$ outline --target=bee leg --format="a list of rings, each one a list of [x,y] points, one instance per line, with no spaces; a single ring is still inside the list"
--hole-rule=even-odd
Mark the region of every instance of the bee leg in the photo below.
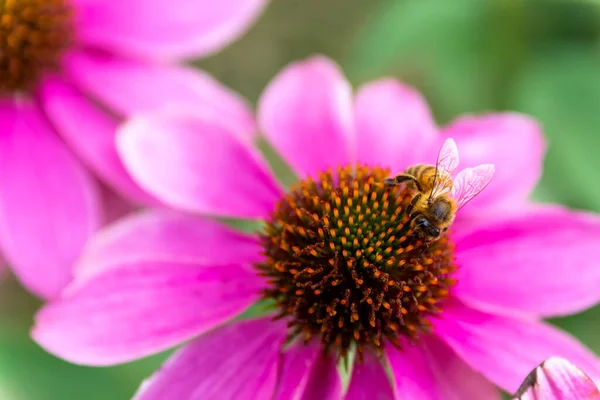
[[[422,193],[418,192],[413,198],[409,204],[407,208],[407,213],[411,213],[414,207],[422,196]],[[419,211],[415,211],[415,213],[413,213],[410,215],[411,219],[414,219],[417,215],[417,213],[421,213]]]
[[[387,185],[397,185],[405,182],[414,184],[418,191],[422,193],[422,188],[418,181],[414,176],[407,174],[401,174],[391,178],[385,179],[384,182]]]
[[[413,202],[411,202],[407,211],[410,215],[411,227],[413,229],[413,233],[409,236],[412,237],[418,238],[422,237],[419,226],[415,226],[416,219],[423,216],[422,212],[418,210],[413,211],[411,214],[411,210],[414,205]],[[416,196],[420,196],[420,192],[419,194]]]

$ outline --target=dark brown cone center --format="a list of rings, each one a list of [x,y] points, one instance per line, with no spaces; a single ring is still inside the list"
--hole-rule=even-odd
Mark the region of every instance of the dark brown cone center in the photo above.
[[[265,292],[265,297],[275,299],[280,318],[289,318],[290,339],[300,335],[306,340],[318,336],[327,350],[336,350],[343,358],[354,343],[361,352],[366,344],[382,350],[385,338],[398,347],[402,336],[414,341],[419,334],[430,329],[430,317],[440,312],[440,303],[449,295],[449,288],[456,282],[450,277],[455,269],[452,244],[446,235],[431,243],[426,243],[412,231],[407,210],[414,193],[410,188],[385,186],[381,183],[389,174],[388,170],[358,166],[354,169],[347,168],[320,174],[318,180],[307,179],[299,183],[277,205],[262,237],[266,261],[257,266],[261,274],[269,278],[270,286]]]
[[[71,44],[73,37],[72,10],[66,0],[0,0],[0,94],[5,93],[32,89],[39,80],[43,72],[55,70],[59,67],[61,53]]]

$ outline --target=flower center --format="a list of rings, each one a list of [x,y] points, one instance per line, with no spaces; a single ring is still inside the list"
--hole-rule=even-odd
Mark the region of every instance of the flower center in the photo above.
[[[440,302],[449,295],[449,288],[456,282],[450,277],[456,267],[453,263],[453,246],[446,235],[428,244],[410,228],[410,202],[416,193],[407,187],[382,185],[382,181],[390,175],[388,170],[358,166],[354,172],[350,167],[333,172],[321,173],[317,181],[310,178],[301,182],[279,201],[262,237],[266,261],[258,265],[259,271],[269,279],[270,286],[265,292],[265,297],[275,299],[280,318],[289,318],[290,340],[301,335],[306,341],[318,335],[326,350],[337,349],[341,357],[345,357],[350,346],[355,343],[360,353],[366,344],[382,350],[385,338],[398,347],[402,336],[414,341],[420,333],[430,328],[429,318],[441,311]]]
[[[65,0],[0,0],[0,92],[11,92],[29,89],[37,83],[42,72],[56,69],[59,63],[61,53],[68,47],[72,40],[72,10]]]

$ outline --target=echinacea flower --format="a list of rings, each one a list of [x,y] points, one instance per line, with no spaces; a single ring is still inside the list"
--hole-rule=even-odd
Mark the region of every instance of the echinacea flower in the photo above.
[[[596,384],[583,372],[566,360],[556,357],[552,357],[542,363],[529,374],[513,398],[513,400],[596,400],[600,399],[600,390]]]
[[[228,113],[230,119],[241,131],[252,132],[251,114],[242,100],[218,84],[204,73],[165,63],[187,57],[204,55],[217,50],[240,34],[260,12],[266,0],[173,1],[139,0],[0,0],[0,221],[0,245],[7,260],[22,283],[41,297],[53,297],[71,278],[71,268],[85,242],[103,221],[99,188],[86,167],[90,168],[110,186],[136,202],[156,204],[156,200],[141,189],[124,170],[115,150],[114,136],[119,118],[156,107],[163,103],[194,102],[200,106]]]
[[[251,141],[234,133],[223,118],[179,110],[136,116],[116,136],[123,162],[139,184],[175,210],[147,211],[129,217],[99,233],[84,253],[71,286],[39,312],[31,335],[47,351],[77,364],[108,365],[130,361],[188,341],[138,392],[137,399],[381,399],[498,399],[497,386],[513,394],[531,369],[552,355],[567,357],[596,379],[600,377],[600,359],[574,338],[541,320],[545,317],[574,313],[599,302],[600,219],[595,215],[571,211],[557,205],[537,205],[526,200],[541,174],[545,144],[538,125],[527,116],[511,113],[464,117],[438,130],[422,97],[415,90],[389,78],[364,85],[353,98],[351,88],[334,62],[319,56],[291,65],[272,80],[259,101],[258,121],[265,138],[294,171],[299,181],[286,194]],[[456,139],[462,169],[490,162],[497,170],[488,187],[459,212],[450,232],[428,244],[412,232],[408,209],[413,193],[407,187],[381,185],[382,180],[417,163],[432,163],[446,138]],[[217,220],[195,214],[263,220],[265,229],[258,235],[239,233]],[[235,317],[262,297],[272,301],[270,311],[260,317]],[[351,368],[349,384],[344,388],[337,367],[338,357]]]

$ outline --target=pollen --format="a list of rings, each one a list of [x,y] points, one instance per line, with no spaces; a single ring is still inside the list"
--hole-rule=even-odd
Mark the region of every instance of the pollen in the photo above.
[[[72,43],[73,36],[72,11],[66,0],[0,0],[0,92],[12,92],[31,89],[39,80],[43,72],[56,70],[59,66],[61,53]]]
[[[327,352],[333,351],[344,358],[354,344],[360,355],[367,345],[381,352],[386,341],[400,348],[402,337],[414,342],[431,328],[430,319],[440,312],[454,282],[451,276],[456,269],[453,256],[453,246],[447,234],[428,244],[410,228],[409,206],[415,193],[407,187],[383,185],[382,181],[390,175],[386,169],[355,166],[322,173],[315,179],[309,178],[300,182],[278,202],[262,236],[265,261],[257,266],[260,273],[268,279],[269,285],[263,297],[274,299],[279,311],[277,317],[288,320],[289,340],[319,338]]]

